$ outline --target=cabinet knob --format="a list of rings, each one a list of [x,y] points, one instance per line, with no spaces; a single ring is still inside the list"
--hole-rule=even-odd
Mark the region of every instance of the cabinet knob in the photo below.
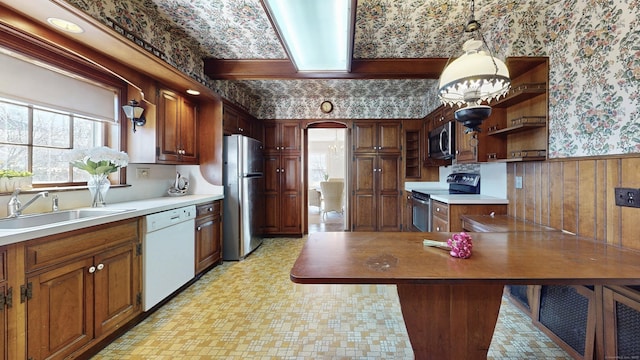
[[[104,269],[105,265],[101,263],[97,265],[97,270],[99,271]]]
[[[277,167],[276,172],[279,173],[280,171],[279,167],[278,169]]]
[[[440,212],[440,208],[438,206],[436,209],[437,212]]]
[[[243,128],[239,128],[239,131],[242,132],[245,130]]]
[[[213,210],[212,206],[211,208],[210,206],[207,210],[208,212],[212,212]]]
[[[201,231],[201,226],[198,226],[196,230],[199,231]]]
[[[436,231],[440,232],[440,228],[438,225],[436,228]]]
[[[285,169],[281,169],[281,172],[284,173],[285,171]]]
[[[88,271],[92,274],[95,273],[96,269],[96,267],[95,266],[91,266]]]

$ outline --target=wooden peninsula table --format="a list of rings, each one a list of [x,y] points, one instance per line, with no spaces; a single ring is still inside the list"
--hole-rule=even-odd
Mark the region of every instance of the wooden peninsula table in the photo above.
[[[575,285],[640,285],[640,252],[622,249],[559,232],[472,233],[474,243],[473,254],[469,259],[452,258],[445,249],[423,246],[422,239],[445,241],[450,237],[450,233],[335,232],[337,233],[311,233],[290,273],[292,281],[303,284],[396,284],[405,323],[416,359],[486,359],[499,312],[504,285],[547,285],[552,284]]]

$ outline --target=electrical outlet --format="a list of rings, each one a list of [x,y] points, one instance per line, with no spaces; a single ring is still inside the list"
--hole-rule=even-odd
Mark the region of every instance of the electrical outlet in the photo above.
[[[515,188],[518,189],[522,189],[523,187],[523,177],[521,176],[515,176]]]
[[[615,201],[617,206],[622,206],[640,208],[640,189],[628,188],[615,188]]]
[[[137,179],[148,179],[150,176],[150,169],[148,168],[137,168],[136,171],[136,175]]]

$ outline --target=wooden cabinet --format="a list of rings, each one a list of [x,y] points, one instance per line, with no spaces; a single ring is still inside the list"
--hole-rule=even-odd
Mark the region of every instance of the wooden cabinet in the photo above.
[[[277,234],[302,235],[302,230],[301,161],[301,155],[292,153],[283,155],[275,154],[266,154],[264,160],[264,175],[265,189],[264,193],[265,209],[265,216],[263,233],[272,235]]]
[[[301,129],[299,121],[267,121],[263,123],[264,133],[264,147],[265,153],[300,153],[301,149]]]
[[[210,203],[199,204],[196,208],[195,231],[195,274],[199,275],[216,264],[220,263],[222,259],[222,201],[218,200]]]
[[[371,121],[361,121],[353,123],[353,147],[354,153],[400,153],[402,148],[401,145],[401,138],[402,124],[398,121],[385,121],[381,122]]]
[[[449,224],[449,205],[441,202],[436,201],[432,201],[432,231],[437,232],[449,232],[450,227]]]
[[[141,312],[141,281],[138,227],[138,221],[127,220],[30,241],[25,244],[25,266],[26,282],[22,292],[26,306],[27,357],[31,359],[62,358],[76,354],[109,335]]]
[[[265,208],[263,232],[267,235],[281,234],[286,235],[302,235],[302,210],[303,206],[302,185],[301,129],[299,121],[266,121],[264,125],[264,147],[265,151],[264,162],[264,194]]]
[[[353,150],[352,183],[352,231],[401,231],[403,222],[401,212],[402,201],[401,196],[401,157],[402,147],[401,142],[402,124],[397,121],[358,121],[353,124],[352,138]]]
[[[424,161],[424,145],[423,124],[423,120],[406,120],[403,122],[404,134],[404,169],[405,179],[417,180],[422,178],[422,165]]]
[[[463,221],[461,220],[461,216],[466,214],[483,215],[488,215],[493,212],[498,215],[503,215],[507,213],[507,204],[447,204],[436,200],[432,200],[432,230],[435,232],[459,232],[463,231]]]
[[[223,109],[223,131],[225,135],[238,134],[244,135],[262,141],[262,128],[259,124],[258,121],[249,114],[242,110],[238,109],[226,102],[224,102]]]
[[[416,231],[418,230],[413,228],[413,220],[412,216],[413,212],[413,201],[411,195],[411,191],[404,191],[404,202],[403,231],[411,232],[412,231]]]
[[[640,343],[637,336],[640,332],[640,286],[631,286],[627,287],[619,286],[606,286],[603,290],[604,333],[604,359],[631,359],[640,355]]]
[[[0,359],[10,359],[8,352],[9,347],[8,330],[8,309],[13,307],[13,289],[9,286],[7,272],[7,248],[3,246],[0,250]]]
[[[400,179],[400,154],[387,154],[383,155],[367,154],[354,155],[352,171],[353,186],[352,207],[353,214],[352,231],[401,231],[402,227]]]
[[[158,141],[157,158],[159,163],[178,164],[184,163],[191,164],[195,164],[198,162],[197,125],[197,105],[184,97],[170,90],[163,89],[159,91],[157,118]]]
[[[548,119],[548,88],[549,66],[547,57],[507,58],[507,64],[512,75],[512,84],[509,94],[492,105],[494,114],[487,120],[484,128],[487,135],[487,142],[501,142],[502,146],[501,150],[486,153],[489,161],[538,161],[547,159],[548,137],[547,123]],[[488,159],[479,159],[480,162]]]

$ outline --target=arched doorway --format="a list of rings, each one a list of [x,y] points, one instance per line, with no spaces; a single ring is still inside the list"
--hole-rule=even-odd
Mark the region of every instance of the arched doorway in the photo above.
[[[347,160],[349,141],[349,130],[346,124],[338,122],[332,122],[323,121],[310,123],[304,130],[304,180],[306,212],[305,233],[336,231],[343,231],[349,229],[349,196],[347,196],[349,189],[349,164]],[[336,190],[342,188],[340,196],[336,196]],[[335,185],[340,182],[342,186]]]

